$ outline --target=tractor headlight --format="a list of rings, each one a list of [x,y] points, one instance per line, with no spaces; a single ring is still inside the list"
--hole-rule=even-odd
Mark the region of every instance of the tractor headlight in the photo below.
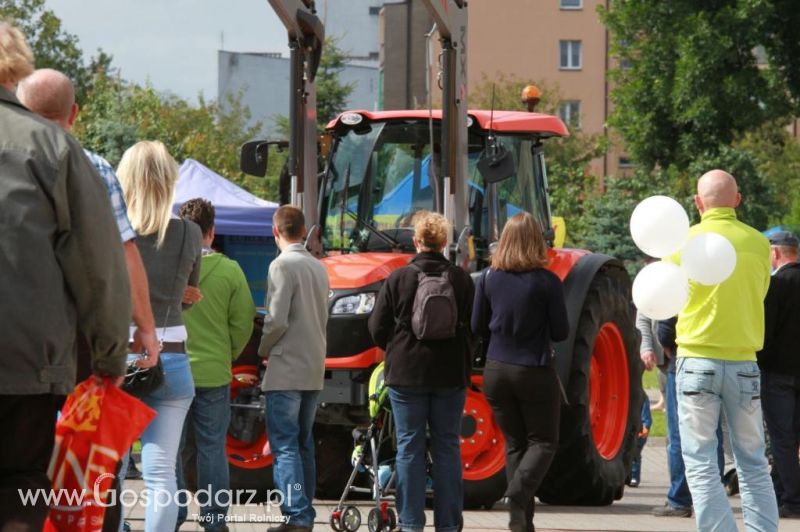
[[[336,300],[331,311],[331,315],[361,315],[371,313],[374,307],[377,293],[373,292],[362,292],[364,293],[355,294],[342,297]]]

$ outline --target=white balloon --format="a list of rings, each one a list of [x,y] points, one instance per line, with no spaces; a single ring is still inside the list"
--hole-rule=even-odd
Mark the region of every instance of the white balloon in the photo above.
[[[651,256],[661,258],[671,255],[679,251],[688,236],[689,226],[689,218],[684,208],[675,200],[666,196],[655,195],[641,201],[636,207],[631,215],[630,224],[631,235],[636,245],[645,253]]]
[[[641,270],[634,280],[632,288],[632,294],[634,303],[639,310],[649,318],[658,320],[669,318],[678,314],[687,302],[689,294],[689,284],[687,275],[682,268],[672,263],[660,261],[649,264]]]
[[[729,240],[718,233],[709,232],[697,235],[691,238],[683,248],[681,258],[681,263],[689,278],[703,285],[715,285],[723,282],[732,274],[736,266],[737,260],[735,248]]]

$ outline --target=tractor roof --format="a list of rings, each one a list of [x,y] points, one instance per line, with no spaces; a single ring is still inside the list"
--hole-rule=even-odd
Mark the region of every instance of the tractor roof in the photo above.
[[[488,110],[469,110],[468,115],[478,122],[479,126],[484,129],[488,129],[491,121],[493,131],[513,133],[537,133],[543,136],[568,136],[569,132],[562,120],[555,116],[539,113],[495,110],[492,118],[492,112]],[[327,124],[327,129],[332,129],[340,123],[342,116],[352,113],[360,114],[369,121],[380,121],[410,119],[429,119],[429,110],[374,111],[360,110],[348,111],[339,115]],[[441,110],[433,110],[432,115],[435,120],[441,119]]]

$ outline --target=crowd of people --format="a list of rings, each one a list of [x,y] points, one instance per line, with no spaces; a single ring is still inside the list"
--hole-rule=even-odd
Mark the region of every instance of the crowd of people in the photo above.
[[[79,378],[91,376],[120,386],[127,367],[162,368],[165,382],[141,397],[157,414],[140,438],[145,489],[174,495],[182,484],[181,450],[190,434],[195,444],[198,486],[209,486],[212,495],[201,508],[205,530],[226,530],[226,508],[212,494],[229,488],[225,436],[230,414],[231,365],[250,339],[256,309],[241,267],[213,249],[215,207],[201,197],[185,203],[176,217],[172,211],[178,165],[161,142],[141,141],[127,149],[116,171],[100,155],[84,150],[69,133],[79,111],[70,79],[55,70],[33,70],[33,56],[18,29],[0,21],[0,264],[0,315],[5,342],[0,359],[0,418],[16,437],[0,439],[0,531],[41,530],[48,507],[22,505],[16,490],[50,488],[47,475],[58,408]],[[516,214],[505,224],[489,266],[474,280],[445,257],[451,226],[443,215],[422,211],[413,216],[415,258],[389,275],[379,292],[368,326],[376,345],[385,351],[385,379],[396,427],[396,500],[402,532],[424,529],[428,451],[433,465],[435,529],[454,532],[462,527],[461,421],[476,343],[485,348],[484,390],[506,442],[507,487],[503,501],[512,532],[534,531],[534,499],[558,448],[561,390],[553,364],[554,344],[567,338],[569,326],[562,280],[547,269],[548,255],[542,228],[529,213]],[[695,515],[698,530],[736,530],[722,484],[721,426],[726,425],[737,468],[745,521],[752,530],[777,530],[779,516],[800,516],[800,464],[798,460],[800,364],[793,355],[793,325],[800,312],[800,270],[795,236],[783,232],[771,241],[735,218],[740,198],[734,177],[717,169],[699,178],[696,204],[702,220],[690,233],[717,232],[730,240],[737,252],[737,266],[730,279],[715,287],[692,283],[688,304],[675,319],[658,322],[639,315],[644,365],[664,367],[671,484],[666,503],[655,515]],[[313,529],[316,474],[312,428],[324,380],[329,284],[324,266],[305,249],[306,224],[301,210],[285,205],[273,214],[273,235],[281,253],[270,265],[259,355],[263,358],[265,411],[275,487],[290,490],[282,499],[283,523],[268,529],[273,532],[307,531]],[[145,530],[157,532],[177,530],[188,516],[174,496],[165,506],[152,497],[146,511]],[[775,487],[769,475],[761,405],[773,448]],[[105,530],[124,529],[119,507],[107,511]],[[640,460],[635,460],[629,485],[640,483]],[[649,435],[644,429],[639,436],[639,453]]]

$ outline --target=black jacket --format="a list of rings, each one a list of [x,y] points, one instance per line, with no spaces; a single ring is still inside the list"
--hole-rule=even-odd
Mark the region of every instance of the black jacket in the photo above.
[[[562,283],[554,273],[542,267],[526,272],[512,272],[492,270],[485,271],[479,279],[473,306],[472,331],[488,342],[487,359],[506,363],[532,367],[549,365],[552,357],[553,343],[566,339],[570,331]]]
[[[394,271],[388,278],[381,289],[369,322],[370,332],[377,346],[385,350],[385,381],[388,386],[444,387],[462,387],[467,385],[471,370],[472,344],[469,326],[474,287],[471,277],[463,270],[453,265],[440,253],[422,252],[411,261],[427,272],[440,272],[449,269],[457,304],[459,326],[455,338],[435,341],[419,341],[410,329],[413,304],[418,283],[418,270],[409,266]]]
[[[764,348],[757,354],[759,366],[764,370],[787,375],[800,376],[800,349],[796,327],[800,324],[800,264],[790,264],[782,267],[772,276],[765,302],[765,333]]]

